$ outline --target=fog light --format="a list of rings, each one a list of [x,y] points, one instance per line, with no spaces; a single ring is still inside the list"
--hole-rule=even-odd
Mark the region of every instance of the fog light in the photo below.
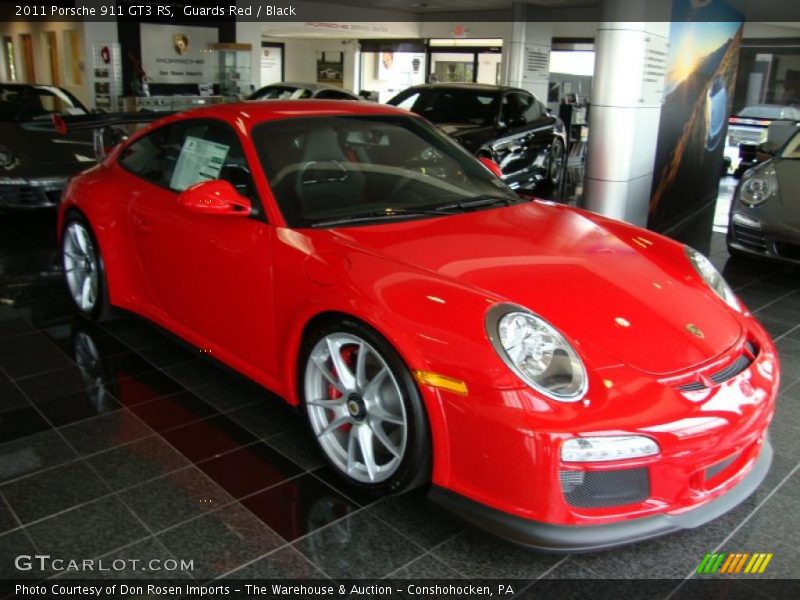
[[[659,453],[660,449],[657,443],[650,438],[642,436],[609,436],[607,437],[588,437],[574,438],[566,441],[561,448],[561,459],[565,462],[588,462],[611,461],[651,456]]]
[[[759,219],[750,216],[745,214],[738,213],[734,213],[732,220],[734,224],[738,224],[743,226],[757,229],[761,229],[761,223]]]

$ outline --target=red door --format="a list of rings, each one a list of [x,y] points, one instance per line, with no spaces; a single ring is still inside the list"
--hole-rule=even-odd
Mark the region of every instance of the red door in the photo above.
[[[189,165],[181,157],[190,141],[204,140],[227,150],[216,158],[221,167],[209,174],[232,181],[243,195],[248,195],[257,204],[245,159],[235,133],[225,123],[204,121],[179,122],[165,144],[165,166],[160,185],[143,184],[141,192],[134,195],[130,204],[129,216],[134,246],[144,278],[148,283],[157,308],[178,332],[240,370],[250,371],[249,366],[273,374],[272,325],[272,227],[257,215],[245,218],[198,214],[181,207],[178,202],[179,189],[190,185],[192,168],[202,173],[196,180],[207,178],[209,171],[203,166]]]

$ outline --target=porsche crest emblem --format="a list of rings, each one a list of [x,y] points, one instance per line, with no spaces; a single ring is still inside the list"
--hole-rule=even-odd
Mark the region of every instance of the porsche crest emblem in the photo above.
[[[702,339],[704,338],[704,334],[702,330],[692,323],[688,323],[685,327],[687,331],[696,337]]]
[[[173,34],[173,43],[175,51],[179,55],[183,55],[187,53],[189,44],[188,36],[184,34]]]

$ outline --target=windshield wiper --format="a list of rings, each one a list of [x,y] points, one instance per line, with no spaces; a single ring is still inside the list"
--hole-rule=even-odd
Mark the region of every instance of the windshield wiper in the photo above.
[[[491,206],[501,204],[509,207],[513,201],[512,199],[493,196],[478,196],[469,199],[446,204],[436,207],[436,212],[443,212],[452,211],[455,209],[466,210]]]
[[[313,223],[310,227],[328,227],[343,224],[348,224],[373,221],[387,220],[420,216],[443,216],[449,214],[456,214],[445,210],[407,209],[398,209],[389,209],[359,212],[353,213],[339,218]]]

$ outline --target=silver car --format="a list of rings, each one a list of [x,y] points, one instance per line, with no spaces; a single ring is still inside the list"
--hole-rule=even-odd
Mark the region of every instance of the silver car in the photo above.
[[[735,256],[740,255],[759,256],[800,265],[800,129],[795,127],[786,141],[773,150],[762,144],[762,149],[772,154],[771,158],[745,172],[736,190],[731,204],[727,242],[730,253]]]
[[[359,96],[341,88],[321,83],[301,82],[283,82],[271,84],[261,88],[249,96],[247,100],[294,99],[309,99],[362,100]]]

